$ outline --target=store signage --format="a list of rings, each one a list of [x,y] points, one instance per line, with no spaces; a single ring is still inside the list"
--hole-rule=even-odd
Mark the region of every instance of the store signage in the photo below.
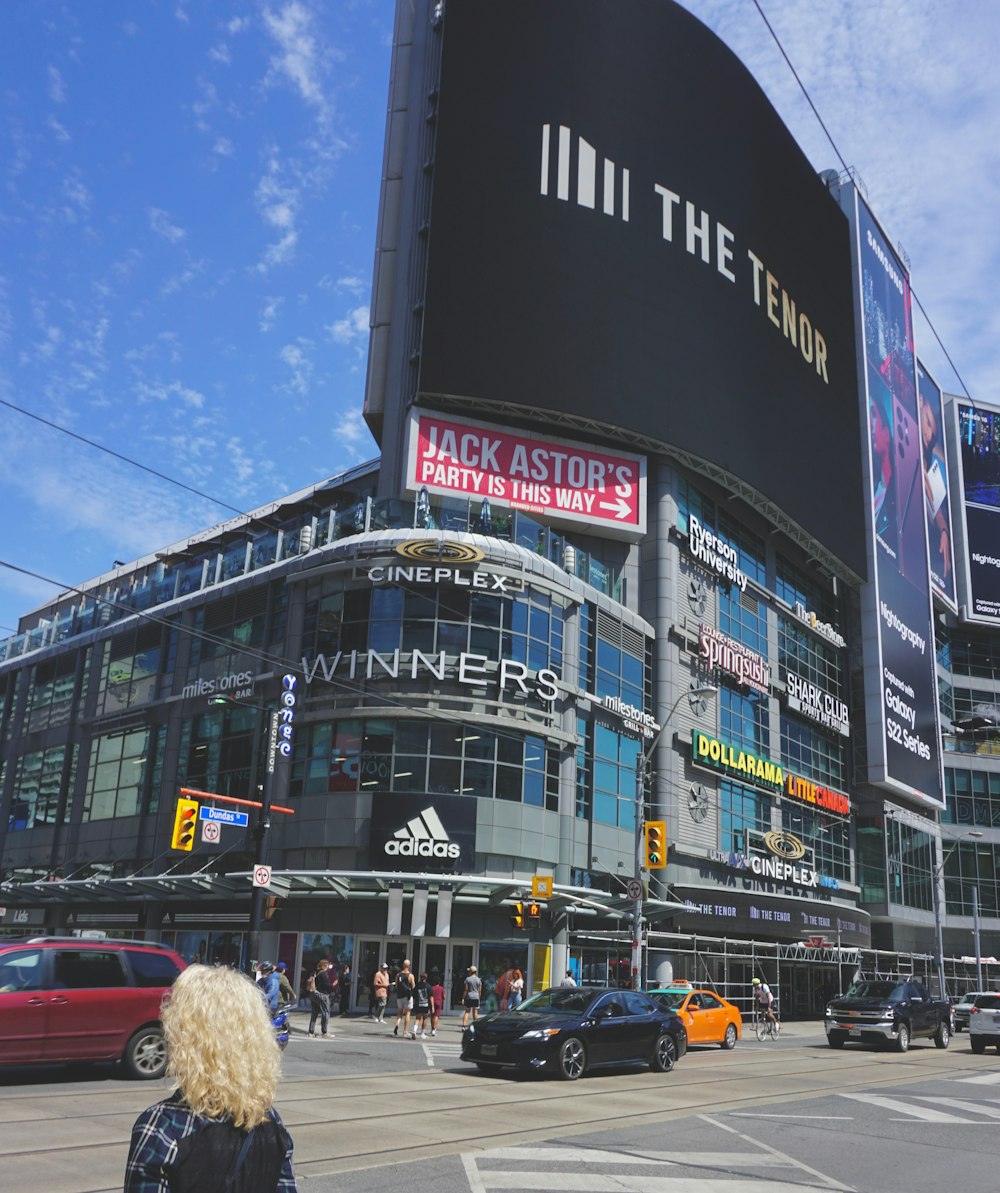
[[[765,695],[769,693],[771,682],[771,668],[764,658],[737,641],[702,623],[700,628],[699,652],[708,670],[721,670],[733,676],[739,684]]]
[[[408,431],[407,487],[448,496],[457,495],[546,515],[551,520],[586,524],[592,532],[633,539],[645,533],[645,459],[638,455],[594,447],[573,441],[543,437],[470,420],[434,415],[422,410],[412,415]]]
[[[280,706],[277,712],[277,753],[283,757],[287,758],[291,757],[292,751],[297,700],[296,690],[297,684],[297,677],[292,674],[287,674],[282,677],[282,691],[280,699]]]
[[[327,682],[335,682],[339,679],[409,678],[414,680],[428,673],[443,682],[448,680],[480,689],[495,683],[502,693],[511,690],[526,696],[534,696],[546,703],[556,701],[560,679],[559,675],[547,667],[534,672],[525,665],[512,659],[490,660],[487,656],[468,652],[452,655],[442,652],[430,655],[418,650],[406,652],[397,649],[389,653],[381,653],[374,650],[339,652],[330,656],[321,653],[313,659],[303,656],[302,667],[305,683],[310,686],[318,676]]]
[[[762,839],[765,846],[771,853],[788,861],[795,861],[804,858],[806,853],[806,848],[802,841],[791,832],[773,830],[764,833]]]
[[[747,591],[748,575],[738,567],[738,555],[736,549],[702,524],[694,514],[688,514],[688,549],[692,557],[707,568],[738,587],[741,593]]]
[[[853,908],[842,908],[828,904],[817,904],[816,897],[769,897],[763,893],[674,884],[671,888],[685,906],[676,919],[677,930],[683,932],[734,932],[790,940],[800,943],[804,932],[821,933],[838,940],[843,945],[865,947],[870,946],[870,919],[864,912]]]
[[[626,732],[649,739],[653,738],[661,728],[653,716],[615,696],[607,695],[602,698],[591,696],[595,700],[599,700],[598,706],[601,710],[609,712],[622,720],[621,728]]]
[[[522,587],[520,582],[499,574],[458,567],[456,563],[476,563],[484,558],[484,553],[477,548],[443,540],[423,540],[402,544],[395,548],[396,553],[409,560],[423,561],[417,564],[399,565],[380,565],[369,568],[366,576],[372,584],[447,584],[479,590],[506,594]]]
[[[251,671],[242,671],[209,678],[200,677],[185,686],[182,691],[182,699],[215,695],[226,695],[238,701],[254,697],[255,674]]]
[[[785,772],[780,764],[739,748],[695,729],[692,736],[692,760],[695,765],[718,771],[745,783],[788,796],[821,809],[843,815],[850,815],[850,802],[847,796],[804,778]]]
[[[797,619],[833,645],[841,649],[846,648],[846,642],[842,635],[829,623],[821,621],[814,612],[808,610],[799,601],[794,604],[794,613]]]
[[[848,709],[846,703],[791,672],[785,672],[786,699],[789,709],[805,716],[826,728],[844,736],[849,736],[850,730]]]
[[[450,795],[409,794],[373,795],[369,848],[369,865],[375,872],[398,871],[414,873],[437,872],[473,872],[475,860],[476,802],[474,798]]]

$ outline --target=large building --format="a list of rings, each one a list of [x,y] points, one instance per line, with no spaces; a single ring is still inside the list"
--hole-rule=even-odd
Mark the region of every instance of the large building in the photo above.
[[[858,970],[937,972],[954,991],[1000,975],[986,958],[1000,951],[1000,773],[994,748],[1000,681],[995,517],[1000,513],[1000,413],[943,395],[915,358],[907,272],[850,178],[817,176],[747,71],[711,33],[673,3],[552,0],[535,10],[422,0],[397,6],[365,407],[381,458],[84,583],[22,619],[18,635],[0,645],[0,931],[101,931],[169,940],[187,957],[237,963],[261,952],[302,970],[325,955],[359,975],[351,997],[364,1009],[371,973],[384,959],[441,974],[456,1006],[467,966],[477,964],[495,998],[495,977],[516,964],[536,989],[564,972],[616,984],[678,976],[709,980],[739,1002],[762,971],[792,1014],[812,1014]]]

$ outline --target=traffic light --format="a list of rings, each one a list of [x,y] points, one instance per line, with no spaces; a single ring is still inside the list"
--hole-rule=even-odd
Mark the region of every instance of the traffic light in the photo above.
[[[645,867],[649,870],[662,869],[666,868],[666,821],[646,821],[644,826],[645,842]]]
[[[536,902],[532,902],[527,905],[526,912],[527,925],[531,928],[539,926],[541,912],[540,905]]]
[[[511,922],[513,927],[518,930],[522,930],[525,926],[524,921],[524,906],[522,902],[518,902],[513,905],[513,909],[511,915]]]
[[[172,850],[192,851],[199,805],[197,801],[182,798],[177,801],[171,846]]]

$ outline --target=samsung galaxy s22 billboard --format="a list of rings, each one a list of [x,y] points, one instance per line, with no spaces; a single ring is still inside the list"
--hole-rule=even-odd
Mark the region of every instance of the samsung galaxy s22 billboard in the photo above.
[[[967,620],[994,625],[1000,624],[1000,407],[954,400],[952,404],[956,420],[955,455],[960,472],[963,549],[960,553],[963,569],[963,615]]]
[[[917,385],[908,272],[855,190],[851,191],[858,260],[859,312],[863,330],[861,370],[868,424],[869,548],[873,555],[872,579],[863,592],[863,637],[878,644],[875,663],[869,661],[865,673],[869,780],[934,807],[944,806],[935,666],[935,645],[930,584],[922,437],[918,412]]]
[[[866,567],[848,228],[846,218],[745,67],[707,28],[670,0],[554,0],[518,5],[461,1],[443,9],[441,77],[434,104],[432,183],[418,392],[430,406],[475,399],[479,418],[508,418],[512,409],[574,416],[580,426],[613,436],[617,427],[640,448],[666,444],[720,466],[756,489],[862,577]]]

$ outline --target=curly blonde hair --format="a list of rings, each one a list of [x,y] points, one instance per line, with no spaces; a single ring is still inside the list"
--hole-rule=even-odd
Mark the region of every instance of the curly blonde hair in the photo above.
[[[264,998],[251,980],[233,970],[192,964],[179,975],[161,1014],[168,1050],[168,1076],[191,1110],[206,1117],[230,1119],[236,1126],[246,1130],[263,1122],[272,1105],[280,1074],[280,1053]]]

